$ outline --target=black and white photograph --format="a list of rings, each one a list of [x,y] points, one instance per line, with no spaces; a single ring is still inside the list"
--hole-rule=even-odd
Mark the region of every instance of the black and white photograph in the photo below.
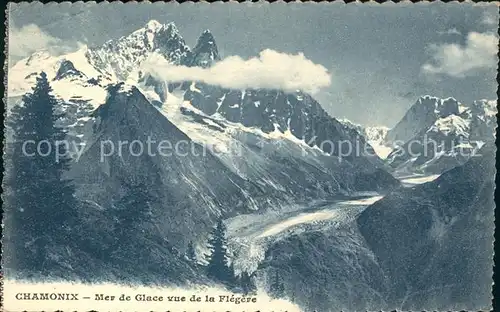
[[[487,311],[492,310],[497,89],[499,2],[344,3],[337,2],[226,2],[212,3],[142,2],[8,3],[6,12],[3,177],[2,183],[3,219],[2,257],[3,303],[5,311],[163,311],[180,312]]]

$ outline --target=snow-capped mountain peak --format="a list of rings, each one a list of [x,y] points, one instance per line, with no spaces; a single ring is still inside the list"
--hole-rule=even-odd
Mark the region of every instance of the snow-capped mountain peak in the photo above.
[[[423,96],[410,108],[403,118],[388,134],[386,139],[387,143],[392,143],[398,147],[388,156],[388,164],[397,171],[403,172],[440,173],[463,163],[486,142],[493,142],[496,123],[496,101],[481,100],[470,103],[461,103],[454,98],[440,98],[429,96]],[[439,149],[439,152],[428,153],[435,148]]]
[[[378,157],[385,159],[389,154],[392,150],[392,146],[386,144],[385,139],[387,133],[390,129],[385,126],[371,126],[365,127],[361,125],[353,123],[353,122],[345,118],[339,120],[343,125],[347,127],[355,130],[361,135],[365,137],[367,143],[371,145]]]
[[[183,64],[191,52],[174,23],[162,24],[155,20],[150,20],[144,27],[139,29],[128,35],[115,40],[108,41],[101,47],[89,50],[87,55],[92,64],[96,67],[100,69],[109,76],[121,81],[125,81],[131,72],[153,53],[158,53],[171,63],[176,64]]]
[[[29,56],[25,63],[27,66],[31,65],[35,62],[39,62],[44,61],[50,58],[52,58],[51,57],[50,53],[46,50],[35,51],[30,57]]]
[[[497,107],[497,102],[498,101],[494,100],[481,99],[473,102],[470,108],[476,111],[486,117],[494,117],[497,113],[498,112]]]
[[[30,92],[36,81],[36,77],[43,71],[47,74],[48,79],[52,81],[51,84],[55,95],[66,102],[72,102],[73,97],[79,101],[88,101],[94,106],[102,104],[106,95],[106,91],[102,88],[113,81],[110,78],[102,74],[100,70],[92,65],[87,57],[88,48],[84,46],[77,51],[60,56],[53,56],[45,51],[36,52],[30,56],[14,64],[9,71],[8,82],[8,98],[17,98],[28,92]]]
[[[469,127],[470,121],[464,119],[456,115],[450,115],[443,118],[438,119],[426,132],[439,132],[445,135],[453,134],[457,136],[465,137],[465,138],[469,136]]]
[[[146,29],[156,31],[164,26],[159,22],[158,21],[153,19],[154,20],[150,20],[146,25]]]
[[[156,20],[151,20],[142,27],[143,28],[138,29],[131,34],[127,36],[120,38],[119,41],[123,38],[128,38],[144,36],[146,34],[158,34],[163,32],[167,32],[170,36],[170,37],[174,37],[179,35],[179,31],[177,27],[174,22],[171,22],[164,24],[161,23]],[[107,42],[114,42],[112,40]]]
[[[52,85],[55,95],[66,102],[71,102],[72,98],[90,101],[94,107],[102,104],[107,93],[105,86],[122,81],[128,82],[137,80],[134,74],[151,54],[159,54],[171,63],[195,66],[206,64],[219,59],[215,40],[210,32],[204,32],[198,43],[197,53],[192,53],[180,34],[178,29],[174,23],[163,24],[156,20],[150,20],[141,28],[129,34],[113,40],[108,41],[101,46],[93,47],[82,46],[79,50],[60,56],[51,55],[48,51],[39,51],[13,65],[10,71],[8,83],[8,97],[16,98],[30,91],[36,80],[36,76],[43,71],[53,83]]]

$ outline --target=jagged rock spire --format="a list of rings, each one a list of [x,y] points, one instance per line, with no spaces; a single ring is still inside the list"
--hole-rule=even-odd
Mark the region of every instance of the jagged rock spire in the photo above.
[[[211,32],[207,28],[201,35],[198,39],[195,47],[192,52],[192,56],[189,65],[190,66],[210,67],[214,63],[220,60],[219,52],[214,38]]]

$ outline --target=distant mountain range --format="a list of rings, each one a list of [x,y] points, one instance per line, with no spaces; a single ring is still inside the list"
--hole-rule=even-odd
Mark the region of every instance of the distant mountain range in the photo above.
[[[496,101],[482,100],[475,101],[470,104],[463,104],[452,98],[443,99],[426,95],[421,97],[417,101],[407,112],[400,122],[392,129],[381,127],[363,127],[344,120],[345,124],[357,130],[364,135],[380,156],[385,159],[385,163],[390,171],[398,175],[419,174],[438,174],[464,163],[486,143],[493,144],[495,139],[496,123]]]
[[[103,46],[92,48],[84,47],[76,52],[56,57],[42,51],[20,61],[11,68],[8,88],[9,102],[13,103],[33,85],[36,74],[43,70],[53,79],[54,93],[62,99],[73,113],[70,118],[73,122],[86,121],[89,111],[104,103],[107,94],[106,87],[121,81],[137,87],[152,104],[161,107],[167,100],[168,94],[176,91],[176,96],[182,98],[203,115],[220,119],[224,122],[239,123],[247,129],[259,129],[265,133],[276,131],[284,134],[288,132],[297,139],[302,140],[312,146],[319,146],[326,141],[347,140],[351,142],[360,141],[361,145],[368,143],[368,152],[355,161],[369,159],[377,168],[383,166],[398,175],[416,173],[439,173],[465,162],[469,155],[493,138],[495,123],[496,101],[480,100],[470,104],[459,103],[455,98],[442,99],[430,96],[422,96],[408,111],[399,123],[391,129],[384,127],[364,127],[343,119],[337,119],[328,115],[310,95],[300,92],[288,94],[278,90],[231,90],[196,82],[186,82],[182,84],[168,84],[140,71],[141,65],[151,54],[159,54],[169,62],[178,65],[207,67],[220,60],[218,49],[214,38],[208,29],[202,33],[193,49],[187,46],[174,23],[162,24],[154,20],[127,36],[106,42]],[[326,153],[333,149],[327,144],[322,144]],[[343,154],[337,149],[332,155]],[[409,141],[413,142],[410,149]]]

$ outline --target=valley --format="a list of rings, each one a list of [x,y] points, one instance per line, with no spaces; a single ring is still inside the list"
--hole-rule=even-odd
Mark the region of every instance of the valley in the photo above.
[[[59,122],[68,138],[78,143],[72,148],[79,152],[63,175],[74,184],[78,224],[67,228],[72,231],[70,247],[50,239],[44,251],[51,260],[44,273],[55,279],[171,285],[215,283],[205,273],[209,242],[215,226],[224,225],[228,232],[221,231],[221,241],[227,239],[227,258],[236,275],[255,282],[258,290],[299,305],[306,310],[413,310],[476,309],[488,300],[487,270],[491,257],[494,155],[495,102],[487,99],[464,104],[451,97],[420,96],[396,125],[365,127],[330,113],[308,92],[266,87],[231,88],[205,82],[174,79],[150,69],[160,65],[177,66],[183,70],[202,71],[223,60],[211,31],[203,31],[191,50],[174,23],[163,24],[153,20],[133,32],[95,47],[81,47],[75,52],[54,56],[47,52],[37,52],[13,65],[8,83],[8,110],[22,104],[22,95],[30,91],[38,76],[44,72],[59,103],[58,112],[65,116]],[[147,142],[151,139],[182,147],[167,155],[124,152],[102,154],[102,141],[121,147],[123,142]],[[18,272],[12,259],[11,276],[38,277],[39,272]],[[278,294],[272,293],[273,277],[282,285]],[[428,145],[439,147],[435,152],[427,153]],[[40,239],[28,236],[29,246]],[[465,286],[450,282],[460,278]],[[352,146],[365,147],[353,152]],[[26,252],[35,254],[36,247]]]
[[[307,206],[294,207],[288,211],[272,211],[256,214],[238,216],[227,220],[228,228],[228,242],[230,251],[235,255],[234,264],[237,271],[255,271],[263,260],[267,249],[275,242],[298,233],[317,231],[334,227],[341,228],[353,222],[360,213],[367,207],[383,197],[381,196],[359,196],[349,200],[344,199],[327,203],[318,203]]]

